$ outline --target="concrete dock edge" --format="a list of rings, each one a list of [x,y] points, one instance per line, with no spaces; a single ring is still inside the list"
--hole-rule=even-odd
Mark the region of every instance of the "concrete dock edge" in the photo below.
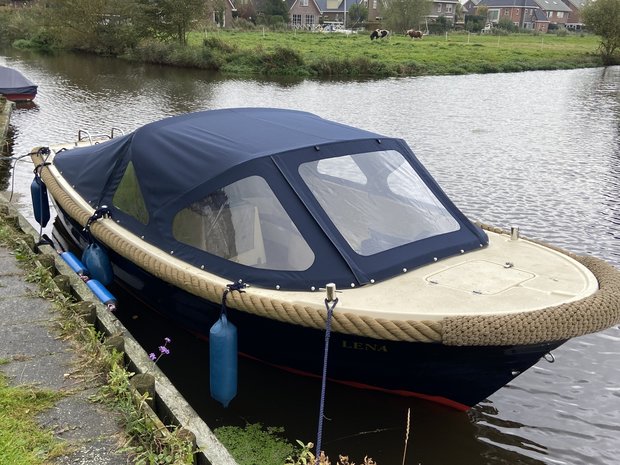
[[[2,96],[0,94],[0,156],[8,154],[8,143],[7,139],[10,117],[14,104],[13,102],[7,100]]]
[[[88,287],[64,261],[52,246],[44,244],[35,247],[42,257],[53,257],[54,267],[63,280],[68,280],[71,293],[79,300],[90,303],[94,308],[94,323],[97,330],[109,337],[122,337],[122,345],[129,367],[136,373],[148,373],[155,378],[155,397],[154,402],[157,407],[156,415],[167,424],[172,423],[194,434],[197,448],[196,459],[197,465],[238,465],[226,448],[222,445],[208,426],[200,417],[162,371],[150,360],[147,353],[117,318],[97,298]],[[0,193],[0,204],[6,205],[11,215],[16,216],[20,229],[35,241],[39,241],[39,234],[25,218],[14,209]]]

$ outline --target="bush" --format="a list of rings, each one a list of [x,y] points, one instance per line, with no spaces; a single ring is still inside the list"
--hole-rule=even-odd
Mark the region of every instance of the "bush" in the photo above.
[[[494,27],[491,31],[492,35],[497,36],[506,36],[510,34],[508,30],[499,28],[500,27]]]
[[[304,65],[303,58],[299,52],[291,48],[279,46],[272,52],[263,52],[258,54],[258,58],[261,68],[261,72],[267,74],[278,74],[299,75]]]
[[[233,19],[233,28],[236,29],[243,31],[251,31],[256,29],[257,27],[255,23],[249,20],[242,17],[238,17],[238,18]]]
[[[516,26],[510,18],[509,18],[504,17],[500,18],[497,24],[497,28],[508,32],[517,32],[518,30],[518,26]]]
[[[229,43],[214,35],[210,35],[203,40],[203,46],[206,48],[211,49],[215,51],[220,51],[226,53],[233,53],[236,49],[236,45]]]
[[[52,48],[56,42],[51,34],[45,26],[45,22],[41,17],[41,9],[37,8],[23,8],[19,9],[4,7],[0,7],[0,43],[9,44],[16,44],[22,48],[33,48],[46,50]]]
[[[482,16],[470,15],[465,15],[465,30],[471,32],[480,32],[484,27],[486,23],[486,17]]]
[[[166,64],[169,53],[169,46],[165,43],[154,40],[144,40],[137,45],[130,53],[126,55],[128,58],[156,64]]]
[[[444,16],[440,16],[434,21],[428,25],[429,33],[434,34],[443,34],[453,28],[453,24]]]

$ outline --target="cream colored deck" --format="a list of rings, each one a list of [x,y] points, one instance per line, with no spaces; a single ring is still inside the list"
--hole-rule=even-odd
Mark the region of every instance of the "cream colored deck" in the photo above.
[[[573,301],[589,296],[598,290],[598,282],[590,271],[567,255],[523,239],[512,241],[509,236],[488,232],[490,243],[488,247],[444,260],[402,274],[386,281],[352,289],[340,289],[338,311],[394,320],[439,320],[445,317],[465,315],[496,315],[532,311]],[[303,293],[275,291],[252,288],[248,291],[282,300],[287,298],[300,303],[315,302],[324,298],[324,292]]]

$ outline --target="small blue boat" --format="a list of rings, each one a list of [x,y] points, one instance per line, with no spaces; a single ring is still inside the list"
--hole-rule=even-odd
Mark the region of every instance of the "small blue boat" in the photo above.
[[[22,73],[12,68],[0,66],[0,95],[2,95],[8,100],[17,102],[24,101],[31,101],[36,97],[38,86],[25,77]]]
[[[231,284],[242,282],[251,285],[242,292],[232,291],[227,296],[227,319],[237,327],[239,354],[300,374],[321,377],[323,346],[327,315],[324,289],[329,282],[337,286],[338,303],[333,313],[328,379],[350,386],[424,398],[465,410],[488,397],[569,338],[604,329],[620,322],[620,289],[617,269],[598,259],[578,256],[519,236],[518,230],[507,231],[471,222],[450,200],[404,141],[334,122],[306,112],[264,108],[234,108],[186,114],[145,125],[132,133],[96,144],[92,139],[36,151],[33,159],[55,203],[60,223],[71,243],[83,250],[94,241],[108,252],[116,282],[158,311],[205,338],[220,315],[223,294]]]

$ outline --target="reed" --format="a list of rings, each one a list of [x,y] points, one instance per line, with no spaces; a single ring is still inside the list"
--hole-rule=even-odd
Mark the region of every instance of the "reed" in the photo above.
[[[404,444],[404,450],[403,454],[402,465],[405,465],[406,457],[407,453],[409,436],[410,430],[410,409],[409,407],[407,411],[406,430]]]

